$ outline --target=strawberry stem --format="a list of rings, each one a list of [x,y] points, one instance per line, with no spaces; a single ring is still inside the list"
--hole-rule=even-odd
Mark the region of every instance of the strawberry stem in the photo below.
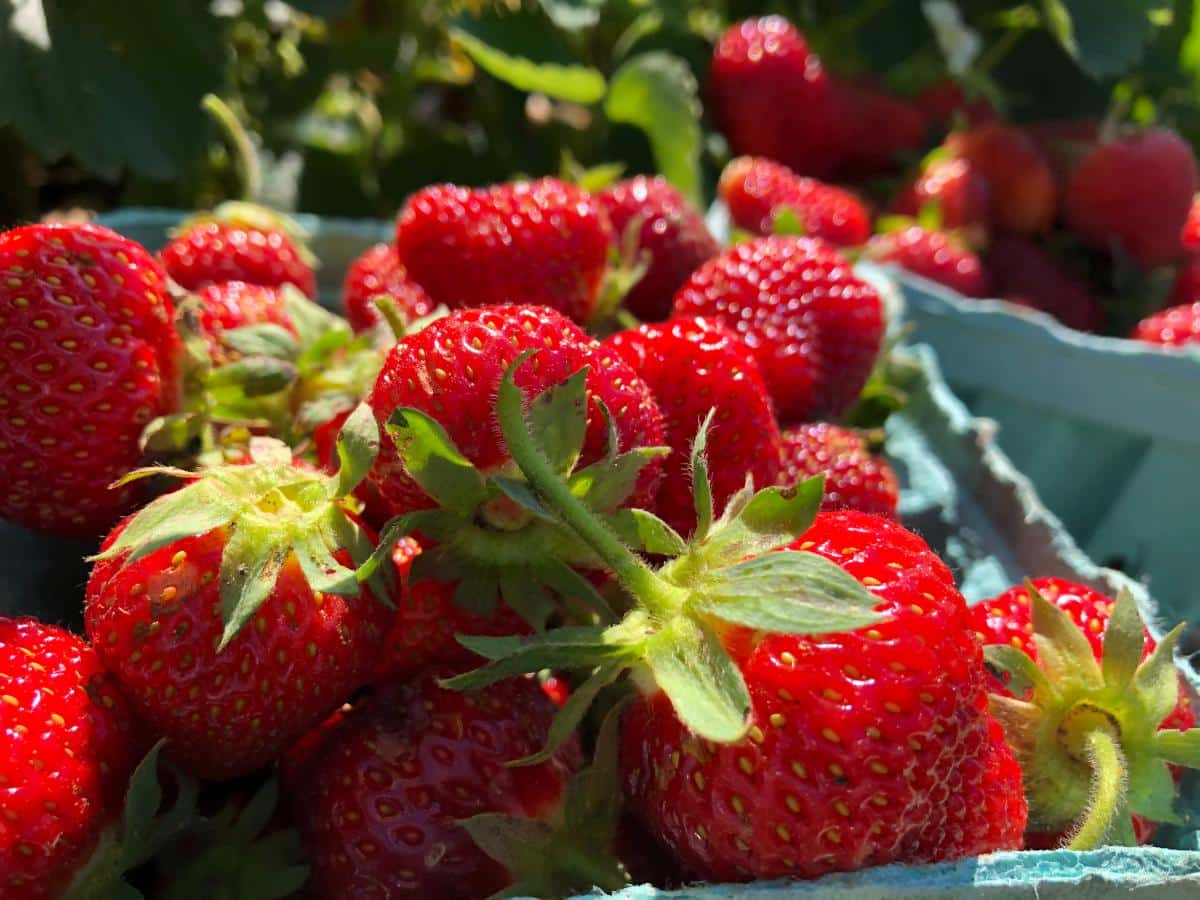
[[[230,145],[242,177],[242,199],[256,203],[262,195],[262,173],[257,151],[247,131],[229,105],[219,97],[213,94],[206,94],[201,102],[202,107],[216,122]]]
[[[1118,736],[1109,725],[1097,725],[1083,734],[1080,742],[1092,772],[1091,797],[1077,832],[1067,845],[1067,849],[1080,851],[1093,850],[1103,845],[1120,815],[1129,815],[1125,809],[1125,798],[1127,782],[1127,767]]]

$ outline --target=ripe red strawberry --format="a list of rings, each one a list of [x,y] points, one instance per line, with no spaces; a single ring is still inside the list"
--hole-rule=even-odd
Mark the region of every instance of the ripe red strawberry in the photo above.
[[[229,202],[221,205],[211,212],[192,217],[181,224],[174,237],[158,254],[168,275],[184,289],[195,290],[211,283],[238,281],[274,287],[290,282],[309,297],[316,297],[316,286],[313,268],[315,260],[305,246],[303,234],[293,222],[269,210],[247,203]]]
[[[673,295],[694,269],[720,252],[721,247],[709,231],[702,215],[681,193],[662,177],[640,176],[617,183],[596,195],[608,216],[618,242],[622,242],[629,227],[637,222],[636,250],[649,254],[647,271],[624,298],[624,304],[638,319],[657,322],[668,317]]]
[[[331,476],[293,463],[286,447],[248,464],[212,467],[175,492],[164,495],[114,529],[96,561],[86,591],[85,620],[90,640],[142,718],[169,741],[167,753],[184,769],[202,778],[223,779],[253,771],[275,760],[287,745],[318,723],[371,675],[391,614],[377,598],[384,586],[360,584],[349,567],[363,564],[374,549],[373,537],[343,512],[335,497],[348,492],[370,463],[372,418],[365,408],[344,428],[343,471]]]
[[[1181,233],[1181,241],[1185,257],[1178,270],[1173,285],[1170,299],[1173,305],[1189,304],[1200,299],[1200,199],[1194,198]]]
[[[466,898],[489,896],[510,886],[514,876],[475,844],[461,820],[484,813],[500,813],[548,823],[562,812],[568,780],[581,763],[579,744],[574,738],[544,762],[515,768],[506,764],[537,752],[544,745],[555,708],[534,679],[520,678],[500,682],[477,694],[461,694],[439,686],[445,670],[428,670],[408,681],[379,684],[363,702],[328,730],[288,791],[312,866],[310,886],[319,897]]]
[[[986,255],[985,263],[992,291],[997,295],[1012,302],[1048,313],[1067,326],[1082,331],[1095,331],[1102,325],[1104,311],[1084,280],[1066,268],[1051,254],[1028,238],[1019,235],[999,234],[993,238]]]
[[[956,118],[961,117],[967,126],[977,126],[996,121],[996,112],[990,101],[982,97],[968,100],[961,86],[953,80],[945,79],[928,85],[915,96],[913,101],[917,108],[921,110],[929,123],[945,128],[954,125]]]
[[[861,201],[849,192],[813,179],[798,176],[785,166],[765,158],[739,157],[727,165],[719,180],[719,191],[735,224],[755,234],[770,235],[774,233],[777,216],[789,209],[809,236],[821,238],[840,246],[854,246],[864,243],[871,234],[870,216]]]
[[[365,251],[353,261],[347,271],[343,285],[342,300],[344,313],[352,328],[357,332],[368,331],[383,322],[382,316],[374,302],[380,296],[387,297],[405,322],[410,322],[430,314],[436,306],[421,286],[408,275],[393,246],[380,242]]]
[[[434,302],[453,308],[477,307],[517,302],[550,307],[583,324],[589,319],[597,303],[613,239],[611,227],[598,201],[584,190],[552,177],[535,181],[496,185],[482,189],[445,184],[429,186],[410,197],[399,217],[396,228],[396,250],[410,277],[420,284]]]
[[[179,401],[180,342],[173,325],[174,312],[162,271],[144,248],[106,228],[89,225],[29,225],[0,234],[0,326],[4,350],[0,363],[0,472],[5,484],[0,500],[0,515],[15,523],[59,535],[89,537],[102,533],[132,503],[136,493],[132,486],[110,491],[108,486],[140,463],[140,432],[153,418],[174,411]]]
[[[1085,243],[1102,250],[1118,249],[1143,269],[1176,262],[1183,254],[1180,237],[1198,187],[1196,161],[1190,145],[1174,132],[1163,128],[1153,128],[1100,144],[1080,162],[1071,175],[1064,203],[1067,222]]]
[[[812,423],[789,429],[783,433],[782,469],[779,479],[781,485],[792,486],[816,475],[825,475],[825,489],[821,508],[825,510],[850,509],[896,518],[899,495],[898,480],[886,459],[872,455],[862,435],[852,430],[830,423]]]
[[[29,619],[0,617],[0,795],[4,799],[0,820],[0,894],[8,900],[36,900],[59,897],[88,860],[105,829],[119,819],[125,787],[141,752],[129,706],[103,671],[96,653],[81,639],[61,629]]]
[[[1139,322],[1130,336],[1134,339],[1169,346],[1180,346],[1200,344],[1200,301],[1174,306],[1151,315]]]
[[[835,82],[835,89],[850,120],[851,132],[845,144],[837,170],[840,177],[856,181],[896,172],[907,157],[917,153],[923,145],[927,128],[926,116],[912,102],[892,95],[869,81],[852,80]]]
[[[987,179],[978,173],[968,160],[957,158],[940,158],[927,165],[913,182],[904,187],[893,200],[892,209],[896,213],[916,218],[929,206],[936,204],[941,227],[951,229],[974,227],[982,228],[987,226],[991,199],[991,187]]]
[[[990,219],[995,226],[1020,233],[1039,233],[1048,230],[1056,212],[1056,196],[1053,175],[1047,161],[1030,138],[1017,128],[1002,124],[990,124],[964,131],[953,132],[946,138],[945,145],[951,156],[967,160],[976,171],[989,182],[991,190]]]
[[[802,35],[780,15],[744,20],[730,27],[715,45],[709,76],[708,92],[715,119],[736,154],[767,157],[779,161],[802,175],[829,177],[840,159],[851,129],[840,97],[817,55],[811,51]]]
[[[867,247],[866,256],[876,261],[893,263],[906,270],[947,286],[965,296],[986,297],[989,291],[986,275],[982,263],[976,254],[943,232],[926,230],[918,225],[912,225],[897,231],[878,235],[872,238]]]
[[[710,316],[737,331],[754,352],[781,423],[841,415],[857,398],[878,354],[884,326],[882,305],[876,290],[855,276],[849,263],[830,245],[818,239],[776,235],[747,242],[730,249],[698,269],[676,295],[673,314]]]
[[[1181,231],[1181,242],[1186,252],[1200,252],[1200,197],[1193,197],[1189,211]]]
[[[698,427],[712,409],[716,411],[708,437],[709,473],[715,505],[721,507],[752,475],[755,485],[768,486],[778,478],[781,444],[769,397],[753,356],[736,335],[714,320],[688,317],[618,333],[603,344],[624,360],[649,386],[663,414],[670,455],[666,461],[664,482],[654,497],[653,511],[682,535],[690,535],[696,524],[696,513],[688,476],[689,452]]]
[[[234,353],[220,341],[225,331],[253,325],[268,324],[279,325],[295,336],[296,330],[288,313],[285,298],[278,288],[235,281],[207,285],[194,293],[200,302],[199,325],[214,364],[219,365],[229,361]]]
[[[1094,117],[1064,120],[1057,119],[1049,121],[1029,123],[1023,126],[1023,130],[1035,143],[1051,167],[1059,200],[1060,209],[1065,198],[1071,174],[1081,161],[1094,149],[1101,139],[1102,122]]]
[[[1048,576],[1011,589],[976,606],[972,611],[975,629],[985,645],[996,645],[998,655],[989,650],[988,659],[1013,677],[1013,681],[994,680],[995,706],[1021,761],[1030,808],[1029,845],[1047,849],[1070,840],[1076,849],[1093,849],[1114,827],[1143,844],[1152,837],[1158,821],[1175,820],[1171,808],[1174,790],[1167,763],[1193,761],[1153,739],[1157,731],[1181,732],[1179,746],[1200,744],[1200,731],[1188,732],[1197,722],[1180,675],[1175,672],[1170,653],[1179,629],[1164,640],[1163,651],[1146,630],[1132,597],[1125,593],[1115,601],[1087,586]],[[1087,749],[1089,733],[1097,728],[1115,741],[1118,755],[1128,767],[1128,801],[1104,810],[1104,791],[1091,776],[1107,766]],[[1157,684],[1147,681],[1156,672]]]

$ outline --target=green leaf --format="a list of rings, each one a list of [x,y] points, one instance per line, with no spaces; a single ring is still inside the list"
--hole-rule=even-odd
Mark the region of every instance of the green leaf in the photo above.
[[[294,545],[294,551],[309,587],[314,591],[341,596],[356,597],[361,593],[361,585],[357,578],[354,570],[347,568],[337,561],[320,534],[315,530],[298,533]]]
[[[676,557],[687,549],[686,541],[664,521],[651,513],[640,509],[621,509],[604,517],[605,522],[624,544],[646,553]]]
[[[346,420],[339,433],[336,445],[339,467],[336,480],[333,484],[333,497],[343,497],[349,495],[361,482],[375,461],[380,445],[380,434],[374,413],[366,403],[360,403]]]
[[[630,698],[626,697],[615,704],[605,715],[595,742],[592,764],[576,775],[569,784],[564,801],[564,819],[568,832],[588,835],[598,847],[611,847],[611,836],[615,831],[620,817],[622,794],[619,778],[620,725],[625,706]]]
[[[773,234],[789,236],[804,236],[808,233],[805,225],[800,219],[795,209],[788,207],[784,207],[775,215],[772,225]]]
[[[188,411],[157,417],[149,422],[143,430],[138,442],[142,451],[149,451],[152,456],[182,452],[197,438],[203,433],[208,423],[203,415]]]
[[[547,18],[530,10],[504,14],[489,10],[479,17],[460,16],[449,32],[476,64],[493,76],[521,91],[542,93],[550,97],[582,104],[592,104],[603,98],[606,88],[605,78],[597,69],[576,62]]]
[[[546,458],[557,473],[565,475],[574,468],[582,449],[587,423],[587,405],[586,382],[589,369],[585,366],[560,383],[549,387],[537,396],[531,404],[526,418],[532,432],[536,437]]]
[[[572,474],[568,481],[571,491],[591,509],[604,514],[613,511],[629,498],[635,487],[640,473],[652,460],[664,457],[672,451],[666,447],[638,448],[622,454],[611,460],[603,459]]]
[[[242,517],[227,542],[223,552],[219,575],[222,620],[224,628],[218,651],[223,650],[257,611],[273,590],[279,574],[290,552],[290,542],[274,532],[269,525],[263,526]]]
[[[819,510],[823,494],[824,478],[819,476],[790,487],[768,487],[752,495],[747,503],[738,510],[732,502],[704,544],[704,556],[715,566],[725,565],[750,556],[763,554],[792,543],[810,527]]]
[[[296,366],[291,362],[266,356],[253,356],[243,358],[215,369],[206,377],[205,384],[209,389],[238,388],[245,397],[259,397],[276,393],[285,389],[296,379],[298,372]]]
[[[473,615],[486,616],[495,612],[499,598],[500,583],[495,573],[478,569],[468,569],[459,580],[455,588],[453,600],[456,607]]]
[[[1155,752],[1162,759],[1170,763],[1191,768],[1200,768],[1200,728],[1195,728],[1185,731],[1179,731],[1172,729],[1166,729],[1155,732],[1153,739]]]
[[[700,123],[701,110],[696,81],[684,60],[666,52],[654,51],[633,57],[619,68],[613,76],[605,106],[606,113],[610,120],[639,127],[647,134],[658,170],[694,203],[700,204],[700,154],[702,138]]]
[[[267,323],[228,330],[221,334],[221,343],[238,353],[249,356],[264,356],[284,360],[294,360],[299,353],[300,347],[295,337],[286,329],[274,323]]]
[[[1101,672],[1087,639],[1068,614],[1043,598],[1028,581],[1026,587],[1032,603],[1032,621],[1039,665],[1049,682],[1062,692],[1066,685],[1081,685],[1093,688],[1102,686]]]
[[[567,700],[556,714],[549,728],[545,745],[536,753],[508,763],[509,766],[525,766],[541,763],[553,756],[573,734],[598,694],[618,677],[626,667],[619,664],[606,664],[601,666],[569,695]]]
[[[1185,627],[1182,623],[1162,638],[1151,654],[1138,668],[1132,680],[1132,688],[1141,704],[1147,718],[1154,726],[1160,723],[1173,711],[1178,702],[1179,674],[1173,659],[1174,648]]]
[[[505,603],[510,607],[537,632],[544,631],[550,616],[555,611],[555,604],[544,588],[533,576],[530,571],[511,567],[504,567],[499,570],[500,594]]]
[[[698,608],[725,621],[763,631],[781,633],[814,634],[849,631],[879,622],[883,617],[872,609],[880,600],[843,569],[825,558],[805,551],[782,551],[763,554],[731,567],[714,570],[700,585],[703,601]]]
[[[624,172],[626,167],[624,163],[603,163],[579,171],[573,179],[574,183],[585,190],[594,193],[598,193],[618,181]]]
[[[121,843],[124,848],[141,848],[147,841],[151,832],[153,820],[162,803],[162,791],[159,775],[159,758],[166,740],[159,740],[139,763],[131,776],[126,796],[122,826],[123,831]]]
[[[1141,60],[1146,45],[1154,31],[1151,13],[1162,7],[1161,0],[1042,0],[1047,28],[1084,71],[1094,78],[1099,79],[1120,75],[1130,70]]]
[[[750,697],[741,674],[713,632],[688,616],[677,616],[644,644],[644,660],[659,687],[667,694],[678,717],[697,736],[719,743],[729,743],[742,739],[749,727]]]
[[[714,407],[710,409],[700,425],[692,445],[690,459],[690,467],[693,498],[697,521],[692,537],[693,541],[703,541],[707,536],[712,525],[714,508],[708,469],[707,452],[707,439],[716,411]]]
[[[531,487],[523,480],[501,476],[493,476],[489,481],[509,499],[516,503],[520,508],[534,516],[548,520],[553,520],[553,515],[547,510]]]
[[[1175,810],[1174,803],[1177,792],[1175,780],[1168,766],[1164,761],[1151,757],[1131,755],[1128,760],[1130,767],[1127,801],[1130,811],[1156,822],[1179,824],[1183,821]]]
[[[486,497],[486,489],[483,477],[461,453],[439,423],[424,412],[413,408],[399,408],[392,415],[387,430],[394,440],[407,472],[421,487],[443,507],[463,516],[472,516]]]
[[[1104,635],[1102,658],[1102,673],[1106,684],[1110,687],[1123,691],[1130,682],[1141,660],[1145,644],[1145,626],[1132,594],[1126,588],[1122,588],[1117,598]]]
[[[601,10],[608,0],[539,0],[539,4],[554,24],[560,28],[573,31],[588,28],[595,25],[599,22]]]
[[[547,822],[542,820],[508,815],[503,813],[479,813],[458,823],[466,829],[477,846],[489,856],[511,871],[534,872],[545,869],[549,863],[550,850],[554,837],[553,827]]]
[[[581,627],[556,629],[522,641],[505,657],[493,660],[486,666],[446,680],[444,686],[457,690],[476,690],[506,678],[538,671],[547,668],[575,668],[592,666],[629,658],[632,651],[629,646],[604,641],[602,629]],[[457,635],[459,642],[468,648],[485,656],[481,649],[487,649],[490,643],[482,638]]]
[[[299,338],[300,343],[306,350],[331,333],[347,336],[351,335],[351,329],[344,319],[326,310],[311,300],[295,287],[289,284],[281,288],[286,312]]]
[[[617,617],[610,605],[591,582],[570,566],[557,557],[552,557],[538,564],[537,574],[541,581],[564,598],[581,600],[605,622],[615,622]]]
[[[1017,697],[1022,697],[1032,690],[1047,698],[1055,696],[1053,689],[1035,662],[1025,653],[1010,645],[988,645],[983,648],[986,665],[991,669],[997,670],[1000,674],[1009,676],[1005,683],[1009,690]]]
[[[215,478],[205,477],[196,480],[173,492],[160,496],[137,513],[113,543],[93,559],[112,559],[128,551],[127,565],[180,539],[203,534],[232,521],[242,510],[246,500],[235,496],[224,489]]]

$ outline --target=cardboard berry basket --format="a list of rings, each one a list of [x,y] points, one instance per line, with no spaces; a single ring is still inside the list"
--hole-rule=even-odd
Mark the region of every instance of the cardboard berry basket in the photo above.
[[[924,345],[899,350],[901,387],[909,397],[904,410],[891,416],[886,427],[886,450],[902,481],[901,517],[948,561],[969,601],[987,598],[1028,576],[1056,575],[1092,584],[1110,594],[1129,586],[1156,634],[1187,615],[1184,605],[1165,606],[1163,617],[1145,590],[1120,573],[1099,567],[1078,547],[1063,524],[1042,505],[1032,485],[994,444],[995,427],[971,416],[943,382],[934,352]],[[669,893],[638,885],[612,896],[630,899],[666,896],[716,900],[727,897],[824,898],[863,900],[870,898],[1102,898],[1135,895],[1162,900],[1200,895],[1200,778],[1184,782],[1179,807],[1186,823],[1159,831],[1159,848],[1111,848],[1085,854],[1067,851],[1004,853],[933,866],[889,866],[812,881],[700,886]],[[7,549],[0,585],[0,612],[35,612],[51,620],[77,621],[81,585],[86,574],[79,560],[88,547],[49,541],[2,525]],[[302,219],[312,232],[312,248],[323,264],[319,277],[322,301],[335,306],[343,273],[350,260],[374,241],[388,237],[388,223]],[[182,214],[167,211],[131,210],[104,217],[104,223],[155,250],[165,242],[167,230]],[[1200,678],[1189,668],[1185,671],[1194,688],[1200,686]],[[1200,603],[1192,622],[1200,620]]]

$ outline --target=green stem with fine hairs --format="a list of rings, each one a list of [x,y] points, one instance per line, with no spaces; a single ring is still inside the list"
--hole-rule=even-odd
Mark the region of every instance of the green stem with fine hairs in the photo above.
[[[228,104],[215,94],[206,94],[202,100],[202,108],[213,117],[231,146],[242,177],[242,199],[251,202],[259,202],[262,192],[262,171],[257,151],[245,128]]]
[[[1085,734],[1081,742],[1092,771],[1092,787],[1089,805],[1082,818],[1080,827],[1067,845],[1067,849],[1082,851],[1095,849],[1101,846],[1111,830],[1118,815],[1127,815],[1124,802],[1127,780],[1127,764],[1117,736],[1110,727],[1094,727]]]

